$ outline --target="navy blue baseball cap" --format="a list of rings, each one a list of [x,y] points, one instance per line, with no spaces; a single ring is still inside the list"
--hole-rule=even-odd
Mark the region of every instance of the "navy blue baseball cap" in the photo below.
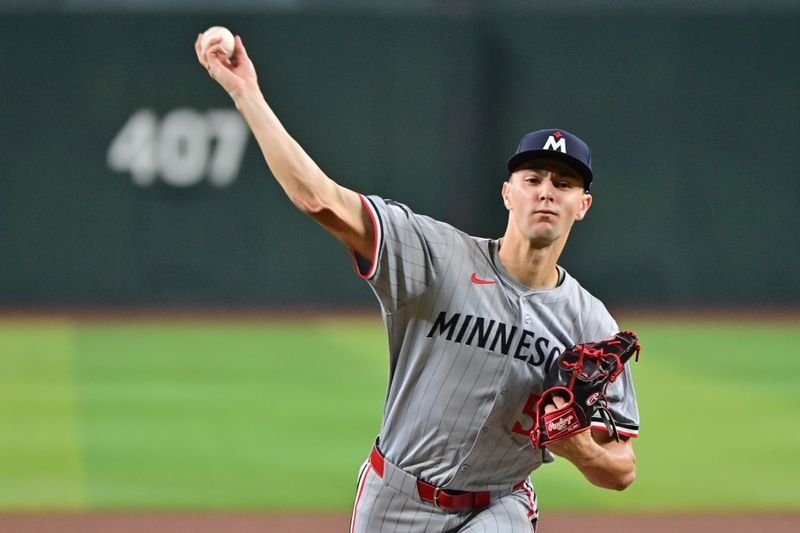
[[[585,191],[589,190],[593,177],[591,166],[591,152],[589,146],[577,136],[561,129],[545,129],[529,133],[522,138],[515,153],[508,161],[508,169],[511,174],[524,162],[531,159],[553,159],[561,161],[569,165],[583,178]]]

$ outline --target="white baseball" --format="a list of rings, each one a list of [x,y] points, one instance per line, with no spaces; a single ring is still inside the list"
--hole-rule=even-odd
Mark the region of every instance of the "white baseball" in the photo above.
[[[230,58],[233,54],[235,43],[234,35],[226,28],[222,26],[214,26],[209,28],[203,33],[202,44],[204,48],[209,40],[215,37],[222,37],[222,46],[228,57]]]

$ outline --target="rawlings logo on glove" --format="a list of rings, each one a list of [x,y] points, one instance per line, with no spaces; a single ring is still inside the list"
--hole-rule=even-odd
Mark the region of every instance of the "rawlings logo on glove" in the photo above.
[[[607,388],[624,370],[625,363],[635,354],[637,362],[640,348],[636,334],[631,331],[623,331],[610,338],[599,342],[579,344],[564,352],[544,378],[544,392],[538,402],[536,409],[537,414],[531,437],[534,447],[542,448],[548,443],[562,439],[588,429],[593,415],[599,411],[611,436],[619,441],[617,429],[609,411],[605,393]],[[554,397],[560,397],[566,403],[550,412],[545,412],[545,406],[554,405]]]
[[[553,440],[553,436],[566,431],[571,431],[574,429],[578,428],[580,423],[576,414],[575,414],[573,410],[565,414],[560,414],[554,419],[546,415],[543,417],[545,421],[547,429],[547,434],[551,436],[551,440]]]

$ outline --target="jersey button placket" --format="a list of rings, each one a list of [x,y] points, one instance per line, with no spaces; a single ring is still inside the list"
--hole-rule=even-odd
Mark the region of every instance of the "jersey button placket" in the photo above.
[[[529,296],[520,297],[519,303],[520,307],[520,313],[523,319],[524,325],[530,325],[532,322],[532,316],[529,302],[530,298]]]

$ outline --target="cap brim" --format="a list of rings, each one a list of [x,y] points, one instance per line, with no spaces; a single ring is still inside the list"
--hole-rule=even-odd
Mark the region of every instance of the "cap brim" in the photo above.
[[[538,159],[548,159],[557,160],[565,163],[574,169],[584,180],[584,187],[588,190],[592,182],[593,176],[591,169],[579,160],[568,154],[551,150],[530,150],[516,154],[508,161],[508,167],[509,173],[513,173],[521,165],[526,161]]]

